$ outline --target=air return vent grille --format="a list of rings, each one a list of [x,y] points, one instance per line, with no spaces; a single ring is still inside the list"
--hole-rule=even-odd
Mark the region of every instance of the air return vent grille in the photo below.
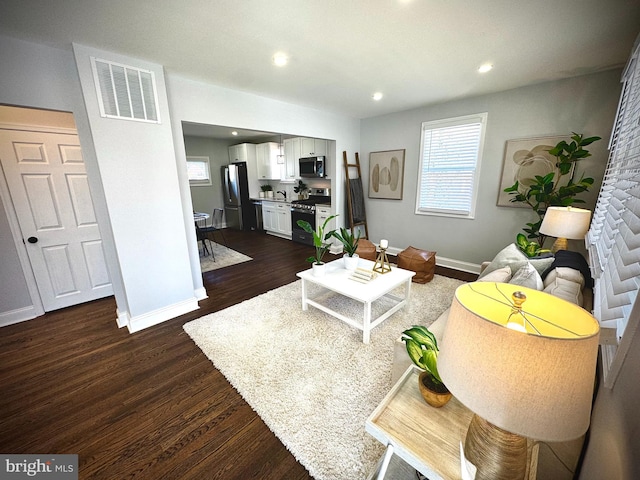
[[[157,102],[155,79],[153,72],[92,57],[91,59],[101,114],[104,117],[144,121],[156,123],[160,123]]]

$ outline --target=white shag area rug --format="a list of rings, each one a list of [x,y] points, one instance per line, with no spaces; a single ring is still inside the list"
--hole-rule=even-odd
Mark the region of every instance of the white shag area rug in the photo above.
[[[209,250],[209,255],[204,256],[201,247],[200,250],[200,258],[201,270],[203,273],[209,271],[253,260],[252,258],[218,243],[211,242],[207,242],[207,247]]]
[[[362,331],[310,306],[307,312],[301,310],[301,280],[297,281],[221,311],[200,318],[184,325],[184,329],[301,464],[318,480],[364,480],[374,469],[385,448],[365,431],[365,421],[391,387],[391,374],[394,343],[403,330],[415,324],[429,325],[450,306],[455,289],[464,282],[436,275],[430,284],[412,284],[410,303],[372,330],[370,344],[362,344]],[[362,304],[311,285],[309,291],[343,311],[362,316]],[[373,314],[383,305],[379,302],[373,305]]]

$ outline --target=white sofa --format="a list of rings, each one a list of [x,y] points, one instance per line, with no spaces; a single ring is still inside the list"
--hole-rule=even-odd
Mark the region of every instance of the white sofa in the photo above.
[[[532,261],[524,256],[513,243],[501,251],[492,262],[483,263],[478,281],[489,281],[507,283],[518,283],[524,286],[541,290],[577,304],[590,311],[592,307],[592,292],[589,283],[579,269],[563,266],[554,266],[555,259],[551,257]],[[552,478],[559,480],[571,480],[577,466],[584,441],[584,436],[571,442],[546,443],[540,445],[538,461],[538,479]],[[404,342],[399,338],[395,341],[392,371],[392,382],[394,385],[411,364]],[[440,346],[449,313],[447,308],[428,328],[435,336]],[[541,277],[546,273],[543,281]]]

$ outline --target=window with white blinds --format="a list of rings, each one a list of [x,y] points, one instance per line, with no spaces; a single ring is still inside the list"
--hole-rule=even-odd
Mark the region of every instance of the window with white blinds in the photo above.
[[[104,117],[126,119],[160,123],[154,72],[91,57],[91,60],[101,114]]]
[[[210,171],[210,160],[208,156],[187,156],[187,168],[188,178],[191,186],[207,186],[212,185]]]
[[[474,218],[479,173],[487,113],[422,123],[420,174],[418,186],[416,209],[416,214],[427,214],[453,216],[463,218]]]
[[[600,322],[602,328],[615,330],[615,338],[620,342],[631,321],[638,322],[633,313],[638,307],[638,291],[640,287],[640,69],[638,64],[640,47],[636,44],[635,50],[623,75],[623,88],[611,138],[609,159],[587,238],[592,274],[595,280],[594,293],[594,315]],[[620,352],[615,352],[617,345],[603,345],[603,358],[606,385],[611,386],[616,377],[607,379],[608,366]]]

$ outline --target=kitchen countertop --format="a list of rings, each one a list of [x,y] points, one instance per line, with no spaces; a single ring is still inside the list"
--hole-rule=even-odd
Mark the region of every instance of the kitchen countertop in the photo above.
[[[291,199],[275,198],[250,198],[250,200],[255,201],[261,201],[259,202],[265,201],[269,202],[286,203],[291,203]]]

